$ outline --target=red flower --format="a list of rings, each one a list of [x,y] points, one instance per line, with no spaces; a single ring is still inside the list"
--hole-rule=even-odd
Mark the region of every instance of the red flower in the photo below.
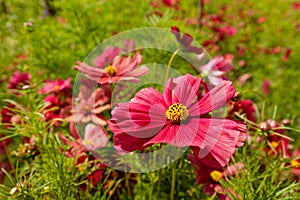
[[[284,61],[287,61],[289,58],[292,51],[293,50],[289,48],[287,49],[286,49],[285,53],[282,57],[283,62]]]
[[[31,79],[31,75],[29,73],[23,72],[25,73],[20,72],[16,71],[18,72],[14,72],[12,76],[9,78],[9,82],[8,87],[10,89],[23,89],[22,87],[27,85],[28,86]]]
[[[294,175],[298,177],[299,181],[300,179],[300,150],[297,150],[293,152],[291,158],[290,162],[290,166],[292,167],[291,171]]]
[[[268,79],[264,79],[264,81],[263,81],[261,86],[262,90],[265,95],[269,95],[270,93],[271,81]]]
[[[296,10],[300,10],[300,2],[294,2],[293,5],[293,9]]]
[[[96,186],[98,183],[103,177],[103,170],[101,169],[97,169],[93,172],[87,177],[88,180],[92,182],[93,186]]]
[[[215,167],[209,167],[204,164],[192,154],[188,154],[188,159],[191,163],[194,168],[196,175],[196,183],[197,185],[204,184],[203,190],[206,194],[211,195],[215,193],[217,193],[218,198],[226,200],[230,199],[229,197],[224,194],[224,190],[221,185],[219,181],[221,180],[225,180],[226,181],[225,177],[231,176],[235,176],[236,173],[240,173],[242,171],[246,171],[245,167],[243,163],[237,163],[233,165],[229,166],[228,166],[224,169],[225,168]],[[225,191],[231,193],[232,193],[232,191],[228,189],[225,190]],[[238,194],[234,194],[235,197]]]
[[[66,94],[68,94],[72,86],[71,83],[71,78],[66,79],[68,80],[56,79],[55,81],[51,80],[46,81],[44,84],[44,86],[40,91],[41,94],[57,93],[62,92]]]
[[[183,51],[192,52],[196,54],[200,54],[204,51],[203,50],[201,47],[193,46],[192,45],[193,40],[192,36],[186,33],[185,32],[182,36],[178,27],[174,26],[172,27],[171,28],[171,32],[175,35],[177,40],[180,44],[182,47],[182,49]]]
[[[247,119],[248,119],[253,122],[257,121],[256,120],[255,114],[256,110],[251,100],[240,100],[236,102],[232,102],[232,106],[228,113],[228,117],[232,119],[234,119],[234,113],[236,112],[240,114],[241,115],[245,114]]]
[[[88,78],[101,84],[115,83],[121,80],[125,80],[133,82],[138,82],[139,78],[138,77],[146,75],[149,71],[147,67],[143,64],[140,68],[136,69],[142,60],[142,56],[140,54],[136,53],[132,59],[130,56],[126,57],[121,56],[115,57],[115,51],[112,51],[112,56],[107,55],[106,50],[102,55],[98,56],[95,60],[95,67],[90,66],[84,63],[77,61],[78,66],[73,66],[73,68],[83,73]],[[113,58],[112,64],[108,62]],[[107,62],[110,65],[106,65]],[[105,55],[102,59],[104,53]]]
[[[119,103],[112,112],[112,118],[109,122],[109,129],[114,132],[114,137],[115,147],[120,153],[124,153],[143,149],[154,144],[158,144],[165,143],[180,147],[187,146],[191,146],[199,158],[210,165],[224,166],[233,154],[236,146],[242,146],[246,136],[246,125],[232,120],[208,117],[208,113],[226,105],[226,102],[234,96],[235,90],[231,82],[225,81],[221,83],[203,96],[199,92],[200,85],[204,84],[201,78],[198,79],[188,74],[184,76],[169,79],[165,87],[163,95],[153,88],[147,88],[138,92],[135,97],[128,103]]]
[[[288,148],[289,140],[286,138],[282,137],[279,135],[273,133],[269,133],[267,137],[267,141],[268,145],[267,151],[269,155],[275,155],[281,153],[284,155],[282,156],[290,156],[288,155],[289,153]],[[267,123],[269,125],[270,129],[271,130],[279,134],[283,135],[285,134],[285,130],[283,129],[275,129],[274,131],[274,128],[276,128],[280,127],[280,124],[274,120],[267,120],[266,124]]]

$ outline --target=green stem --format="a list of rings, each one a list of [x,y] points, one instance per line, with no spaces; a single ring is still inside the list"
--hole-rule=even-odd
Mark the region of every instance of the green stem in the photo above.
[[[172,178],[171,189],[170,200],[174,200],[175,192],[176,177],[176,173],[177,161],[175,161],[172,169]]]
[[[169,61],[167,66],[167,70],[165,78],[165,83],[167,81],[169,77],[170,69],[172,63],[175,57],[180,50],[181,49],[177,49],[172,55]]]

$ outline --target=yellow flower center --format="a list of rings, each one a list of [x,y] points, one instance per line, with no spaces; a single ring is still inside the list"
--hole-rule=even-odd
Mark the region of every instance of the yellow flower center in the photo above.
[[[106,67],[105,70],[106,74],[110,76],[114,76],[117,72],[114,66],[110,65]]]
[[[279,145],[279,143],[274,141],[273,142],[272,140],[271,145],[274,149],[278,147]]]
[[[300,167],[300,163],[296,160],[291,160],[290,162],[291,166],[295,168]]]
[[[222,177],[222,173],[219,171],[215,170],[211,172],[210,175],[210,176],[214,181],[219,182],[219,181]]]
[[[59,91],[60,90],[60,86],[59,85],[55,85],[54,88],[55,91]]]
[[[189,115],[189,113],[186,107],[186,106],[183,105],[178,103],[175,103],[171,105],[166,112],[166,115],[167,119],[174,123],[177,123],[186,119]]]

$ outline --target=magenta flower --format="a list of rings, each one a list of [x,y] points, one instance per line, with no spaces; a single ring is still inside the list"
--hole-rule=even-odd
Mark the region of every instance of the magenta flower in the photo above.
[[[43,87],[40,91],[41,94],[57,93],[62,92],[66,94],[68,94],[70,90],[72,87],[71,82],[71,78],[66,79],[68,80],[63,80],[58,78],[54,82],[53,80],[49,80],[45,82]]]
[[[262,90],[265,95],[269,95],[270,94],[271,82],[270,80],[266,78],[267,79],[264,79],[261,85]]]
[[[110,98],[107,94],[110,89],[105,86],[95,89],[94,91],[89,88],[88,85],[83,84],[80,88],[80,90],[77,100],[78,98],[78,103],[72,106],[71,115],[65,118],[65,120],[69,122],[86,123],[90,123],[92,122],[96,124],[103,125],[101,126],[107,125],[107,121],[106,120],[101,114],[102,112],[111,108],[111,106],[108,102]]]
[[[232,58],[227,56],[228,57],[222,56],[218,56],[214,58],[209,62],[205,65],[201,66],[200,69],[204,77],[207,77],[208,82],[213,86],[215,86],[217,85],[225,79],[226,79],[224,76],[225,74],[233,69]]]
[[[225,81],[220,84],[203,96],[199,93],[200,86],[205,82],[200,78],[196,78],[188,74],[184,76],[169,79],[165,87],[163,95],[153,88],[141,89],[129,103],[119,103],[112,112],[112,117],[109,121],[109,128],[114,134],[115,147],[119,153],[124,153],[143,149],[154,144],[159,144],[164,143],[180,147],[191,146],[199,158],[204,160],[207,154],[211,165],[217,165],[224,166],[233,154],[236,146],[242,146],[246,136],[246,125],[232,120],[209,117],[208,113],[226,105],[226,102],[233,97],[235,90],[231,82]],[[201,149],[201,154],[198,153]]]
[[[238,173],[241,173],[241,171],[246,171],[245,167],[243,163],[237,163],[230,166],[227,166],[224,170],[224,168],[213,167],[209,167],[204,164],[192,154],[188,154],[188,159],[191,163],[194,168],[196,175],[196,183],[197,185],[204,184],[203,191],[208,195],[212,195],[215,193],[217,193],[218,198],[223,200],[227,200],[232,199],[225,195],[224,192],[233,194],[232,190],[227,188],[227,189],[222,188],[220,181],[222,180],[226,181],[225,177],[230,177],[234,176]],[[235,197],[239,196],[238,194],[234,194]]]
[[[252,101],[250,100],[240,100],[236,102],[234,102],[233,101],[232,106],[228,113],[228,117],[232,119],[236,116],[235,115],[236,112],[241,115],[245,115],[247,119],[253,122],[257,121],[256,120],[256,115],[255,117],[256,109]]]
[[[61,120],[57,120],[58,119],[62,119],[62,115],[61,108],[63,107],[63,103],[61,102],[60,101],[56,96],[52,94],[53,95],[46,96],[44,100],[44,102],[49,104],[44,111],[44,115],[46,119],[46,121],[51,121],[56,120],[53,126],[57,126],[61,124]]]
[[[175,36],[177,40],[181,46],[182,50],[188,52],[192,52],[196,54],[201,54],[203,51],[202,47],[192,46],[193,38],[192,36],[186,33],[185,33],[181,35],[181,33],[178,27],[174,26],[172,28],[171,26],[171,31]]]
[[[148,68],[144,65],[137,69],[136,69],[142,60],[142,56],[140,54],[136,53],[132,59],[129,55],[128,57],[119,56],[114,59],[111,64],[107,65],[102,65],[104,62],[95,59],[95,67],[93,67],[81,62],[77,62],[78,66],[73,66],[73,68],[81,72],[90,79],[99,83],[100,84],[115,83],[120,80],[124,80],[134,82],[138,82],[140,77],[145,75],[149,72]]]
[[[10,89],[23,89],[22,87],[26,86],[26,85],[28,86],[31,79],[31,75],[28,73],[24,72],[24,73],[17,71],[15,72],[14,72],[12,76],[9,78],[9,82],[8,87]]]
[[[88,124],[85,128],[85,130],[83,140],[82,139],[74,123],[70,123],[70,133],[74,140],[70,140],[66,137],[60,133],[58,135],[61,140],[64,144],[66,144],[71,147],[71,148],[65,151],[64,152],[67,157],[77,157],[90,150],[95,150],[95,149],[104,147],[107,143],[108,141],[108,137],[107,133],[103,127],[101,126],[97,126],[93,124]]]
[[[110,65],[116,57],[120,54],[121,50],[119,47],[112,47],[110,46],[106,48],[101,55],[97,56],[94,61],[94,64],[96,68],[103,68],[107,65]],[[125,41],[124,42],[125,44]]]
[[[292,154],[290,162],[291,169],[292,167],[291,172],[298,178],[296,179],[300,180],[300,150],[295,150]]]

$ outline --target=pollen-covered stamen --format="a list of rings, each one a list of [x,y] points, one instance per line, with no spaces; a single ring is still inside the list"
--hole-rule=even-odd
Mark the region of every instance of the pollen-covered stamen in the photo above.
[[[110,76],[114,76],[117,72],[114,66],[110,65],[106,67],[105,70],[106,74]]]
[[[220,179],[222,179],[222,173],[220,171],[214,170],[210,173],[210,176],[214,181],[219,182]]]
[[[59,91],[60,90],[60,86],[59,85],[55,85],[54,88],[55,91]]]
[[[300,163],[296,160],[291,160],[290,163],[292,167],[296,168],[300,167]]]
[[[177,123],[186,119],[189,115],[189,113],[187,107],[183,105],[178,103],[175,103],[171,105],[166,112],[166,115],[167,119],[174,123]]]

